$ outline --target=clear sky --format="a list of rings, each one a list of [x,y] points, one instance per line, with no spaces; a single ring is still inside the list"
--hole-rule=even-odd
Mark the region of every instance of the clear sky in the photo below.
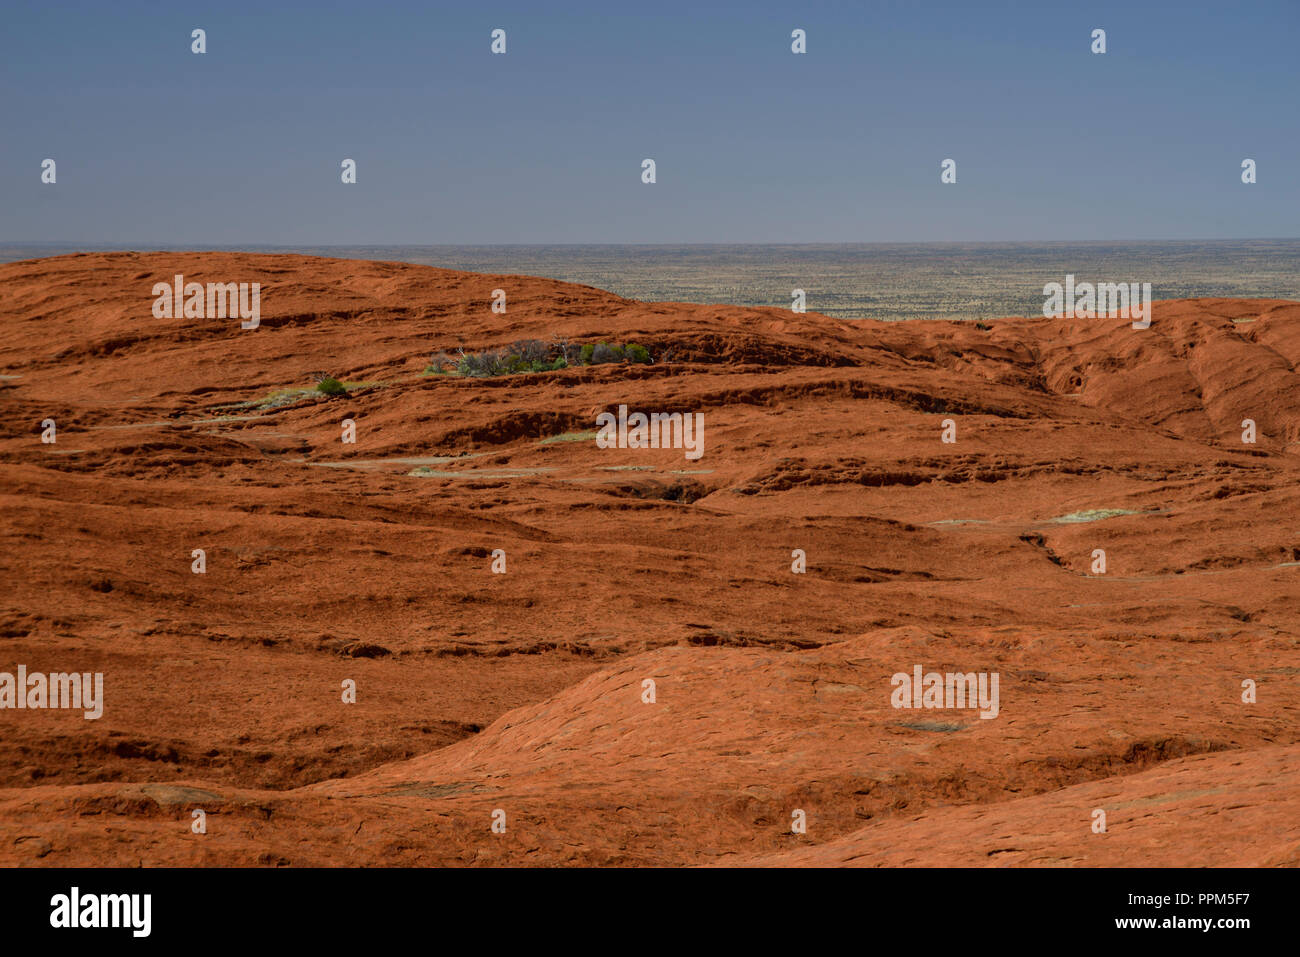
[[[1300,237],[1300,1],[944,2],[881,0],[719,3],[640,0],[489,2],[83,2],[4,0],[0,20],[0,242],[67,241],[128,246],[253,244],[806,242]],[[490,32],[507,30],[507,54],[490,54]],[[1092,29],[1106,29],[1108,53],[1090,53]],[[356,185],[339,182],[345,157],[359,164]],[[957,161],[957,184],[940,184],[940,163]],[[41,184],[41,162],[56,159],[57,184]],[[807,54],[790,52],[794,28],[807,30]],[[194,28],[207,30],[207,53],[190,53]],[[1257,161],[1257,184],[1241,184],[1244,158]],[[641,183],[641,161],[657,163],[657,184]]]

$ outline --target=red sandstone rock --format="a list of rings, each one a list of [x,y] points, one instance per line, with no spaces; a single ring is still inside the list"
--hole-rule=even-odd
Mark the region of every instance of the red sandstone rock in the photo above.
[[[857,323],[775,309],[632,302],[594,289],[527,277],[474,275],[409,265],[231,253],[82,255],[0,265],[0,470],[4,505],[0,671],[103,671],[106,703],[97,722],[67,711],[0,710],[0,864],[441,864],[1296,865],[1300,671],[1300,303],[1212,299],[1157,303],[1150,330],[1107,319]],[[485,380],[422,375],[431,354],[556,336],[575,342],[639,342],[667,362],[595,366]],[[705,455],[689,462],[680,450],[600,449],[575,435],[618,406],[705,414]],[[261,282],[261,328],[241,331],[237,319],[154,319],[150,288],[179,274],[198,282]],[[926,670],[1000,674],[1000,714],[891,708],[891,675]],[[312,388],[318,372],[374,384],[337,399],[275,392]],[[508,315],[490,312],[492,288],[508,290]],[[208,834],[190,833],[191,809],[208,811]],[[40,443],[44,419],[56,419],[58,443]],[[355,445],[339,442],[343,418],[357,424]],[[191,574],[194,548],[206,550],[207,574]],[[493,550],[505,549],[508,573],[491,574]],[[1258,443],[1240,442],[1245,418],[1257,422]],[[1092,833],[1094,809],[1107,810],[1108,833]],[[489,832],[493,810],[506,811],[506,834]],[[792,550],[806,551],[807,573],[791,573]],[[1094,549],[1106,551],[1107,574],[1091,574]],[[806,811],[807,834],[791,833],[793,810]],[[343,680],[356,681],[357,704],[341,702]],[[1243,680],[1257,682],[1257,702],[1242,702]],[[939,441],[949,417],[958,442]]]

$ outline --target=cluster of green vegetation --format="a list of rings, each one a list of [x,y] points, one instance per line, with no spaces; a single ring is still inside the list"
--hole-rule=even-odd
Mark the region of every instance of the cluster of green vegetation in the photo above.
[[[653,361],[650,352],[637,343],[611,345],[604,342],[572,347],[566,340],[549,344],[539,340],[520,340],[506,347],[468,354],[461,348],[454,357],[442,352],[434,355],[425,371],[429,374],[447,374],[471,377],[491,377],[521,373],[553,371],[569,367],[627,362],[637,364],[649,364]]]
[[[317,391],[322,393],[329,397],[335,397],[347,394],[347,388],[344,383],[331,376],[324,376],[319,381],[316,387]]]
[[[600,343],[583,345],[579,352],[580,364],[589,365],[627,361],[636,364],[648,364],[652,361],[648,350],[636,343],[630,343],[625,347],[619,344],[609,345],[601,341]]]
[[[360,381],[354,382],[340,380],[327,373],[317,373],[315,376],[317,383],[314,391],[325,395],[330,398],[344,396],[353,391],[357,390],[381,387],[384,383],[377,381]]]

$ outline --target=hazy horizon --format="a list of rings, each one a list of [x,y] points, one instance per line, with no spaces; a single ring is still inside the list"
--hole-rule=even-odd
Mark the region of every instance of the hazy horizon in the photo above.
[[[211,251],[312,255],[346,259],[396,261],[488,274],[538,276],[600,288],[633,300],[791,307],[793,289],[804,289],[809,310],[842,319],[970,319],[1039,314],[1043,306],[1043,286],[1073,273],[1081,280],[1150,282],[1154,300],[1212,297],[1300,300],[1300,239],[1112,242],[1042,242],[775,244],[388,244],[205,247]],[[118,247],[0,244],[0,262],[44,258],[60,252],[110,252]],[[190,251],[178,245],[159,252]]]
[[[99,251],[228,251],[272,249],[295,250],[309,248],[451,248],[633,246],[672,247],[806,247],[829,246],[946,246],[1158,244],[1179,244],[1274,242],[1300,241],[1300,232],[1295,235],[1231,237],[1198,236],[1175,238],[1138,238],[1074,239],[1070,238],[973,240],[886,240],[852,241],[810,240],[795,242],[769,241],[761,242],[727,241],[590,242],[584,241],[558,242],[536,242],[426,243],[382,241],[361,241],[345,243],[281,243],[247,242],[199,243],[181,240],[164,242],[118,241],[86,242],[67,240],[0,240],[0,250],[22,247],[57,247],[74,251],[83,248]]]

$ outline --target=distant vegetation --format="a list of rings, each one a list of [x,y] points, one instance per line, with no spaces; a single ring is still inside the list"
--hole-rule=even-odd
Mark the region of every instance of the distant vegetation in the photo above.
[[[459,348],[455,356],[440,352],[434,355],[425,371],[429,374],[442,374],[472,377],[492,377],[511,374],[552,371],[569,367],[617,363],[650,364],[653,360],[647,348],[635,343],[612,345],[604,342],[574,346],[565,341],[549,343],[533,339],[518,341],[505,347],[470,354]]]

